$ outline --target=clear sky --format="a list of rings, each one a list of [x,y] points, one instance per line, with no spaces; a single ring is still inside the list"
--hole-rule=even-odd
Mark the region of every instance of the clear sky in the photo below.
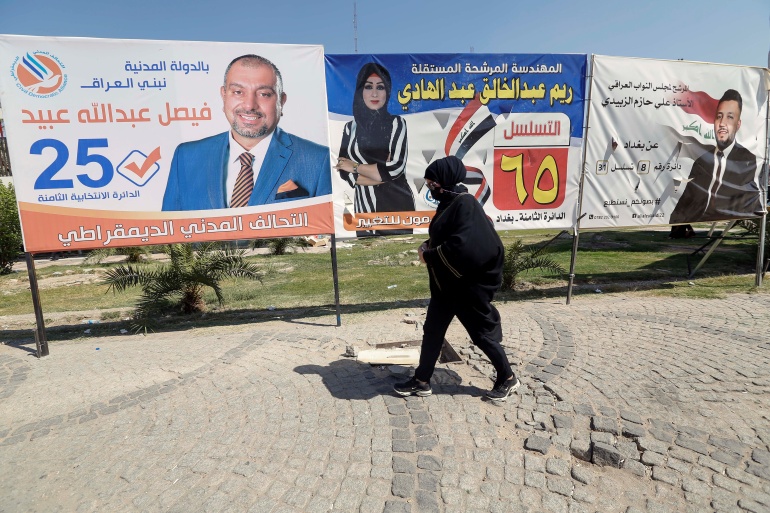
[[[357,53],[578,53],[688,60],[767,67],[770,48],[770,2],[766,0],[591,0],[578,1],[554,0],[484,2],[449,0],[357,0]],[[32,1],[0,0],[0,33],[25,35],[311,44],[322,44],[327,53],[354,53],[353,0],[276,0],[269,2],[216,2],[209,0],[36,0]]]

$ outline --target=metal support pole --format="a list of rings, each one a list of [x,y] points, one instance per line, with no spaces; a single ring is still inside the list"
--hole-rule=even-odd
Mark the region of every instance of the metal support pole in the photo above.
[[[37,280],[33,256],[30,252],[25,252],[25,257],[28,271],[30,287],[36,321],[35,339],[36,343],[36,355],[38,358],[49,355],[49,350],[46,335],[44,321]]]
[[[593,84],[593,77],[594,57],[592,54],[589,73],[586,77],[589,81],[588,96],[585,101],[589,102],[586,114],[583,136],[583,147],[581,163],[581,172],[579,185],[577,211],[573,234],[573,243],[570,264],[570,269],[567,293],[566,304],[570,304],[575,276],[574,272],[578,245],[580,221],[586,214],[582,212],[584,188],[586,169],[587,148],[588,134],[590,126],[590,112]]]
[[[578,245],[579,236],[579,232],[578,223],[575,224],[574,231],[572,249],[570,264],[569,277],[568,287],[567,292],[566,304],[569,305],[571,300],[572,293],[575,274],[574,272],[575,268],[576,257]]]
[[[691,272],[688,276],[689,279],[693,278],[695,274],[706,262],[710,256],[723,240],[726,235],[733,226],[737,223],[734,221],[729,221],[725,228],[716,239],[707,252],[696,266]]]
[[[761,288],[764,270],[764,260],[765,258],[764,251],[766,232],[766,222],[767,216],[763,215],[760,219],[760,225],[757,258],[756,276],[755,285]]]
[[[337,261],[336,242],[336,238],[334,234],[331,234],[331,252],[333,276],[335,299],[336,316],[337,322],[336,326],[341,327],[341,312],[339,296],[339,287],[338,274]]]

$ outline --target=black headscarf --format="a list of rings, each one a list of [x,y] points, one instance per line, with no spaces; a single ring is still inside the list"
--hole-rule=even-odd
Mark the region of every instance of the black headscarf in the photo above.
[[[376,63],[371,62],[364,65],[359,71],[356,81],[356,87],[353,100],[353,115],[358,127],[357,134],[357,140],[359,148],[368,162],[387,162],[390,138],[394,116],[388,112],[387,105],[391,95],[392,84],[389,72],[382,66]],[[373,74],[377,75],[383,82],[385,89],[386,96],[384,104],[380,109],[372,110],[365,105],[363,98],[363,92],[367,79]]]
[[[500,285],[504,252],[502,243],[495,231],[494,226],[475,197],[470,194],[463,194],[468,189],[459,182],[465,179],[467,171],[461,160],[455,156],[449,156],[432,162],[425,171],[425,177],[441,184],[441,191],[431,191],[432,195],[440,202],[429,227],[429,249],[423,253],[423,257],[433,271],[431,275],[431,292],[459,292],[467,301],[472,295],[490,301]]]
[[[462,161],[453,155],[436,160],[427,167],[424,177],[439,183],[441,186],[441,191],[437,190],[431,191],[432,196],[441,203],[445,203],[452,200],[460,193],[467,192],[467,188],[459,183],[466,179],[467,171]]]

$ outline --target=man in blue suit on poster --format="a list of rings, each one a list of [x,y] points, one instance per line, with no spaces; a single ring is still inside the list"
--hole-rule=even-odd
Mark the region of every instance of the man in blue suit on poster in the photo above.
[[[225,115],[232,129],[226,132],[199,140],[180,144],[175,151],[162,204],[162,211],[199,210],[262,205],[326,195],[331,193],[330,157],[328,148],[283,131],[278,125],[287,96],[283,91],[282,77],[277,67],[269,60],[257,55],[243,55],[233,60],[226,69],[224,83],[220,90]]]

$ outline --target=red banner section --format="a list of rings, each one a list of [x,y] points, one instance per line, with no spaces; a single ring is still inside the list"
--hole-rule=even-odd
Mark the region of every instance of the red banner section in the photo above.
[[[120,212],[101,210],[75,209],[66,207],[44,206],[31,203],[21,202],[19,211],[24,230],[25,251],[33,253],[53,251],[162,244],[244,239],[289,237],[313,234],[333,234],[332,213],[332,204],[328,202],[256,213],[189,217],[189,213],[181,212],[158,213]]]
[[[560,207],[564,201],[567,178],[568,147],[561,148],[496,148],[494,152],[494,176],[493,203],[498,210],[551,209]]]

